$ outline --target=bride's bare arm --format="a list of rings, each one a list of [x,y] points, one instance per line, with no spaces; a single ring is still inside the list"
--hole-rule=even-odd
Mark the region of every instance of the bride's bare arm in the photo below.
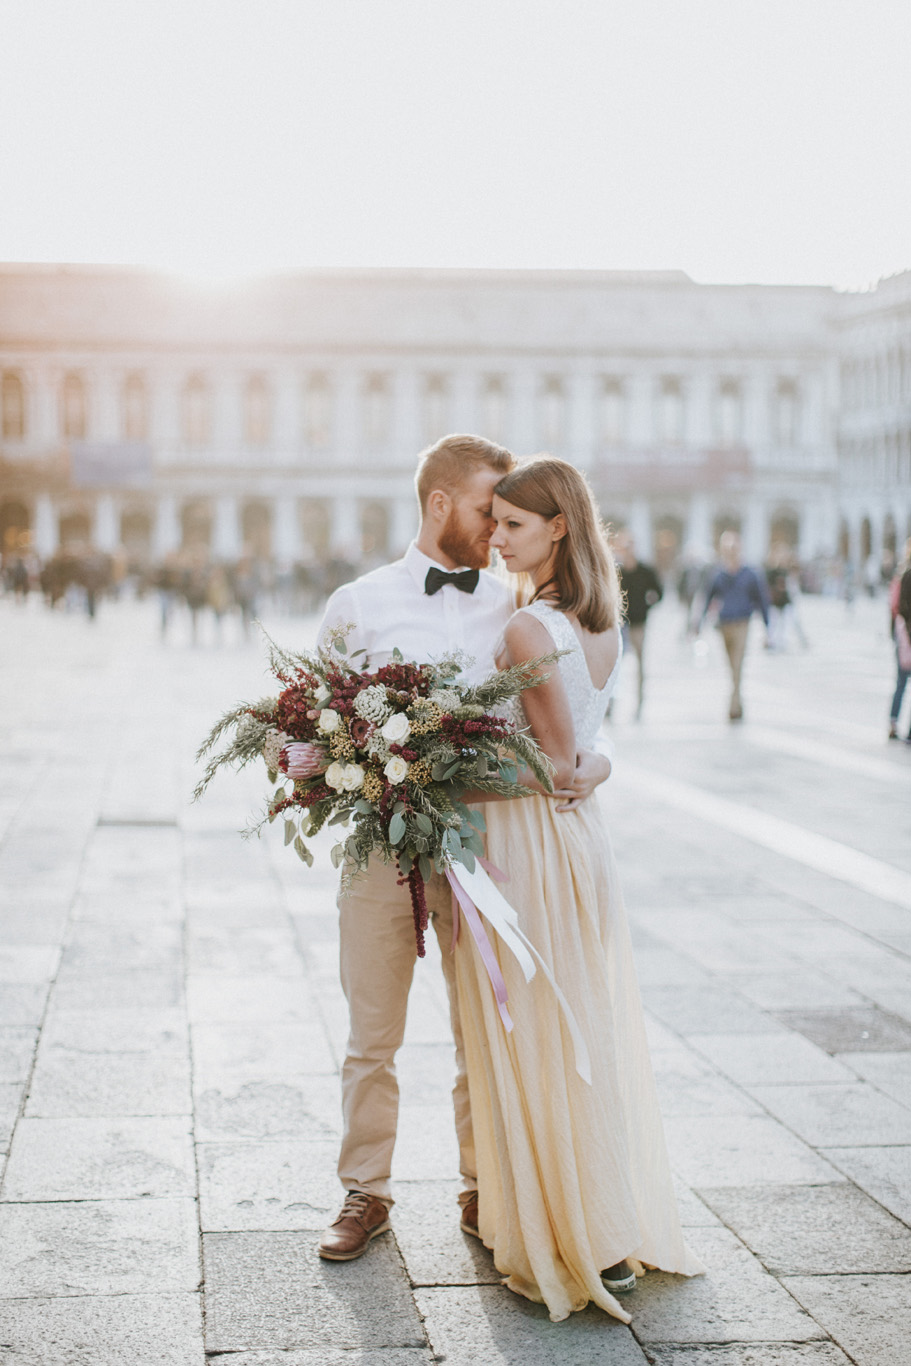
[[[567,694],[559,669],[552,665],[537,670],[543,681],[522,693],[522,704],[532,734],[555,768],[553,784],[556,790],[573,788],[577,754],[574,728]],[[521,612],[513,616],[506,628],[504,643],[507,664],[513,665],[540,657],[553,649],[553,641],[543,625],[529,613]],[[538,791],[544,791],[531,774],[524,774],[522,782]]]

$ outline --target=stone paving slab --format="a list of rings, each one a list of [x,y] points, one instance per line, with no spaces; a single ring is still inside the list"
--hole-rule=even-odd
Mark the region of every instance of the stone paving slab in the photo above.
[[[38,1029],[19,1026],[0,1027],[0,1083],[25,1082],[30,1072],[38,1037]]]
[[[3,1201],[36,1201],[181,1196],[194,1196],[196,1185],[191,1135],[188,1121],[182,1118],[120,1118],[104,1119],[24,1117],[17,1126],[3,1185]]]
[[[472,1286],[418,1289],[415,1296],[436,1360],[453,1366],[551,1366],[557,1361],[563,1366],[645,1366],[648,1359],[627,1326],[595,1309],[589,1308],[559,1323],[551,1323],[545,1309],[498,1287]]]
[[[48,984],[32,984],[24,985],[5,983],[0,983],[0,1026],[37,1026],[41,1021],[45,1011],[49,992]]]
[[[60,1117],[149,1116],[188,1116],[192,1113],[189,1058],[185,1057],[79,1053],[66,1049],[47,1050],[41,1049],[31,1085],[25,1113],[29,1116]]]
[[[378,1236],[357,1263],[327,1263],[318,1258],[313,1241],[288,1232],[207,1234],[204,1238],[204,1258],[207,1286],[206,1348],[209,1352],[243,1351],[255,1348],[425,1348],[428,1343],[393,1240],[389,1235]]]
[[[838,1060],[892,1099],[902,1104],[911,1104],[911,1051],[879,1053],[874,1052],[846,1053],[840,1055]]]
[[[297,1077],[292,1081],[249,1081],[237,1086],[195,1089],[196,1142],[213,1142],[231,1140],[295,1139],[300,1142],[330,1138],[338,1141],[341,1136],[341,1118],[337,1078],[318,1075]]]
[[[200,1143],[196,1149],[199,1167],[200,1223],[204,1231],[283,1230],[321,1231],[335,1217],[344,1195],[336,1175],[338,1141],[303,1143],[296,1139],[290,1141],[261,1143]]]
[[[275,1080],[295,1082],[302,1074],[337,1076],[337,1068],[323,1030],[315,1030],[311,1024],[273,1024],[257,1022],[240,1025],[226,1022],[212,1024],[194,1024],[191,1031],[195,1079],[200,1087],[235,1085]]]
[[[778,1018],[790,1028],[799,1031],[829,1053],[904,1051],[911,1050],[911,1024],[901,1018],[869,1006],[849,1007],[835,1011],[823,1010],[800,1010],[779,1012]]]
[[[788,1290],[844,1349],[858,1366],[901,1366],[908,1358],[908,1348],[911,1341],[911,1276],[828,1276],[813,1277],[790,1277],[783,1282]]]
[[[460,1183],[455,1181],[405,1181],[396,1184],[396,1202],[391,1215],[394,1234],[410,1280],[414,1286],[500,1284],[501,1278],[494,1265],[491,1255],[478,1239],[461,1232],[458,1199]]]
[[[911,1110],[883,1095],[870,1085],[859,1083],[852,1085],[834,1084],[797,1087],[750,1086],[750,1093],[770,1112],[811,1145],[849,1146],[911,1143]]]
[[[701,1228],[688,1230],[688,1243],[708,1267],[708,1275],[685,1278],[652,1271],[639,1281],[629,1304],[638,1341],[649,1347],[654,1343],[800,1342],[826,1337],[816,1322],[764,1268],[743,1243],[725,1228]]]
[[[201,1306],[199,1294],[159,1294],[149,1295],[82,1296],[56,1299],[0,1300],[0,1362],[7,1366],[126,1366],[126,1362],[144,1366],[203,1366]]]
[[[807,1145],[767,1115],[667,1117],[665,1124],[673,1167],[692,1188],[716,1185],[765,1185],[772,1175],[779,1182],[809,1184],[837,1181],[837,1173]]]
[[[849,1183],[835,1185],[809,1186],[770,1185],[763,1187],[699,1189],[699,1196],[775,1276],[911,1272],[911,1229]]]
[[[424,1366],[439,1360],[429,1348],[375,1349],[335,1349],[321,1346],[313,1349],[282,1349],[246,1352],[207,1352],[205,1362],[225,1366]]]
[[[840,1082],[854,1082],[857,1074],[798,1034],[785,1035],[701,1034],[693,1038],[693,1045],[731,1080],[743,1086]]]
[[[813,1342],[797,1344],[769,1343],[751,1344],[727,1344],[715,1346],[690,1346],[675,1344],[668,1347],[649,1345],[649,1360],[652,1366],[852,1366],[849,1359],[833,1342]]]
[[[59,1202],[0,1206],[0,1281],[5,1299],[197,1291],[200,1281],[199,1232],[195,1200],[177,1199]]]
[[[149,1056],[185,1059],[187,1055],[187,1029],[185,1012],[179,1008],[153,1010],[140,1008],[120,1010],[102,1008],[78,1011],[60,1009],[52,1000],[40,1034],[43,1056],[51,1056],[54,1052],[143,1058]]]
[[[179,969],[175,967],[172,971],[109,972],[103,975],[72,971],[61,975],[54,986],[54,1001],[59,1010],[90,1011],[107,1009],[121,1011],[132,1009],[166,1010],[181,1006],[184,998],[184,985]]]
[[[911,1146],[820,1148],[820,1153],[836,1168],[875,1200],[906,1224],[911,1225]]]

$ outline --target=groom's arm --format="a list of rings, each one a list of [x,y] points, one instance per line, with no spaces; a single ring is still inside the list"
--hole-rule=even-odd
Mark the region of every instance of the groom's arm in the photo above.
[[[605,751],[607,747],[605,742],[605,748],[597,751],[582,751],[578,753],[575,772],[571,786],[556,790],[551,794],[557,802],[556,811],[561,812],[571,811],[588,799],[598,786],[609,778],[612,770],[611,758]]]

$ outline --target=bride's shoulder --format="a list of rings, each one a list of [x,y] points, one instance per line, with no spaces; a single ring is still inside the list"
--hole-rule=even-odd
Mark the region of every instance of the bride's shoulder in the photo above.
[[[547,623],[552,612],[540,613],[534,609],[544,604],[533,603],[514,612],[507,622],[503,637],[510,659],[514,662],[550,652],[554,646],[554,637]]]

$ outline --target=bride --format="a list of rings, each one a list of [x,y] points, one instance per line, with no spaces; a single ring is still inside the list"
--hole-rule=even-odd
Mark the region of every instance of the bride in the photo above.
[[[631,1319],[614,1296],[633,1288],[645,1265],[691,1276],[705,1270],[683,1242],[647,1045],[623,902],[607,833],[598,805],[592,800],[560,814],[552,797],[537,795],[486,805],[488,858],[509,876],[503,890],[571,1005],[591,1056],[592,1084],[575,1071],[573,1046],[553,992],[540,972],[527,984],[515,958],[493,937],[515,1027],[506,1034],[480,953],[471,935],[461,934],[455,956],[478,1166],[478,1231],[510,1289],[546,1306],[556,1321],[591,1302],[627,1323]],[[523,576],[532,596],[507,624],[497,662],[503,668],[557,650],[566,651],[543,682],[522,695],[525,721],[555,766],[554,788],[570,787],[577,749],[593,746],[619,666],[619,582],[590,489],[577,468],[552,457],[536,457],[504,476],[492,500],[496,529],[490,543],[513,575]]]

